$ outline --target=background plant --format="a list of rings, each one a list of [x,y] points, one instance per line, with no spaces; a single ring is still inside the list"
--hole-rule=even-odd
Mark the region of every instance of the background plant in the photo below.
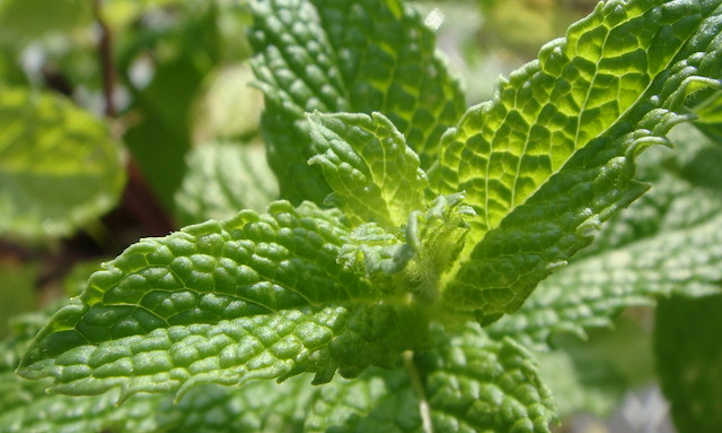
[[[460,84],[434,49],[440,9],[425,15],[398,1],[260,1],[247,4],[108,1],[59,5],[57,23],[34,21],[33,2],[0,2],[4,49],[0,149],[4,179],[0,202],[11,272],[22,286],[42,266],[39,282],[46,294],[79,256],[113,255],[139,231],[164,235],[177,222],[192,225],[164,237],[142,239],[111,261],[74,268],[63,284],[70,299],[56,301],[44,311],[16,319],[4,346],[2,431],[548,431],[558,417],[581,409],[605,412],[646,365],[623,368],[605,353],[603,336],[590,349],[562,336],[596,334],[623,310],[670,296],[657,311],[654,345],[659,375],[679,431],[713,431],[719,409],[714,307],[720,286],[719,197],[720,3],[713,1],[606,1],[539,52],[538,58],[502,80],[491,101],[468,108]],[[251,122],[260,97],[246,88],[251,72],[242,61],[250,55],[256,84],[266,95],[260,125]],[[544,17],[558,5],[549,2],[531,7]],[[484,3],[486,14],[493,19],[500,4]],[[649,341],[638,330],[624,344]],[[99,221],[116,203],[127,181],[120,207]],[[77,106],[104,112],[104,122]],[[639,309],[624,322],[640,323]],[[676,143],[675,153],[657,146]]]

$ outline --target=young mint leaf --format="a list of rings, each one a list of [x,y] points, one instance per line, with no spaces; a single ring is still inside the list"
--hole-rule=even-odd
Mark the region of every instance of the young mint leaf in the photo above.
[[[186,154],[187,170],[180,188],[174,196],[176,220],[183,226],[198,223],[212,219],[221,219],[230,218],[243,208],[262,212],[270,202],[278,198],[278,186],[274,175],[268,166],[263,148],[255,145],[246,145],[230,143],[209,143],[197,147]]]
[[[279,177],[282,196],[296,202],[307,198],[320,203],[330,191],[319,171],[305,166],[306,160],[326,149],[318,150],[309,135],[309,129],[304,117],[304,112],[383,112],[404,135],[409,146],[419,154],[422,168],[428,168],[435,159],[441,134],[458,120],[465,107],[464,97],[456,80],[449,75],[444,64],[435,53],[433,32],[424,25],[419,13],[397,1],[367,0],[351,3],[345,1],[325,0],[253,1],[254,27],[250,33],[250,39],[256,53],[253,66],[267,102],[262,122],[263,135],[268,145],[269,163]]]
[[[418,156],[406,144],[403,136],[383,114],[375,112],[370,116],[363,114],[338,114],[324,115],[316,113],[309,117],[312,131],[312,138],[318,147],[328,149],[312,158],[308,163],[321,165],[326,181],[333,190],[336,203],[344,212],[354,226],[364,223],[375,222],[387,228],[397,228],[406,223],[409,215],[412,211],[426,208],[424,195],[428,182],[425,173],[421,170]]]
[[[125,180],[120,147],[111,137],[107,127],[88,113],[76,107],[69,101],[57,95],[35,92],[22,88],[0,87],[0,235],[35,240],[67,236],[112,208],[118,199]]]
[[[466,200],[479,214],[456,266],[445,277],[444,299],[453,307],[479,311],[484,323],[516,310],[540,281],[568,261],[574,253],[591,242],[594,231],[617,210],[629,204],[646,190],[646,186],[634,180],[634,158],[649,145],[667,142],[665,135],[673,125],[692,118],[687,111],[701,85],[716,87],[720,80],[718,23],[722,10],[720,1],[614,1],[601,2],[590,16],[571,26],[566,38],[551,42],[540,51],[539,58],[511,75],[510,81],[502,83],[494,100],[469,110],[456,128],[445,135],[440,165],[431,173],[432,185],[440,194],[466,190]]]
[[[722,331],[722,322],[719,318],[719,312],[722,307],[722,295],[717,295],[696,299],[689,299],[677,296],[661,301],[656,312],[655,347],[657,365],[664,393],[671,404],[671,411],[675,424],[680,432],[689,432],[710,433],[718,431],[722,418],[722,397],[719,392],[722,387],[722,347],[719,343],[719,336]]]

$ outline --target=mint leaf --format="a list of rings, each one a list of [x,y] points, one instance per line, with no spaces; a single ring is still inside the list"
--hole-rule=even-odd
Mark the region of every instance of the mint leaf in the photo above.
[[[424,191],[428,183],[425,173],[421,170],[418,156],[406,145],[404,137],[382,113],[374,113],[370,116],[362,114],[337,114],[329,115],[313,114],[310,118],[313,140],[320,147],[328,150],[311,158],[309,163],[321,165],[326,180],[335,193],[334,200],[354,225],[371,222],[375,222],[387,228],[396,228],[407,222],[408,216],[411,212],[425,207]]]
[[[118,199],[125,180],[120,147],[111,137],[107,127],[88,113],[76,107],[69,101],[55,94],[35,92],[23,88],[1,87],[0,92],[0,235],[30,240],[38,240],[71,235],[74,231],[97,218],[112,208]]]
[[[435,160],[441,134],[458,119],[465,107],[464,99],[457,82],[447,72],[444,64],[435,53],[433,32],[425,27],[419,13],[397,1],[365,0],[351,4],[343,1],[295,0],[289,2],[271,1],[253,1],[254,27],[250,33],[250,39],[256,53],[253,66],[267,103],[262,122],[262,130],[269,149],[269,163],[279,177],[282,196],[293,201],[311,199],[320,203],[330,191],[318,171],[305,166],[305,162],[319,151],[309,137],[309,130],[303,116],[305,112],[380,112],[387,116],[404,135],[410,147],[419,154],[422,168],[428,168]]]
[[[418,408],[418,401],[410,385],[408,377],[403,371],[389,371],[371,370],[357,379],[350,380],[338,378],[322,388],[315,391],[310,402],[310,410],[305,420],[304,433],[350,432],[362,432],[387,431],[392,433],[421,432],[421,420]]]
[[[295,209],[286,202],[275,202],[264,215],[245,210],[235,218],[222,222],[210,221],[161,238],[143,239],[92,276],[81,297],[60,309],[28,350],[18,372],[33,379],[51,377],[54,391],[71,394],[96,394],[119,386],[124,397],[139,392],[178,391],[181,395],[197,383],[237,384],[256,378],[283,378],[303,372],[316,372],[316,382],[327,382],[338,368],[344,376],[354,376],[370,365],[393,366],[400,352],[423,338],[424,328],[418,325],[419,314],[390,306],[369,304],[380,296],[364,279],[335,263],[348,232],[337,210],[323,211],[308,202]],[[349,303],[363,300],[358,307],[329,306]]]
[[[722,398],[720,391],[722,384],[722,349],[719,344],[719,336],[722,331],[722,322],[719,318],[719,312],[722,307],[722,295],[719,294],[697,299],[690,299],[678,296],[660,302],[656,315],[655,342],[655,352],[662,388],[671,405],[671,412],[675,423],[680,432],[690,432],[711,433],[717,431],[722,420]]]
[[[719,2],[677,1],[601,2],[590,16],[571,26],[566,38],[550,43],[540,50],[539,58],[511,75],[510,81],[502,83],[494,100],[471,109],[451,132],[445,135],[439,167],[431,173],[432,185],[439,194],[466,190],[466,200],[479,214],[457,265],[448,273],[443,295],[449,305],[466,310],[478,310],[485,323],[517,309],[540,281],[565,263],[576,251],[589,244],[599,224],[642,194],[647,187],[634,180],[634,157],[651,144],[666,143],[665,135],[673,125],[689,119],[688,106],[693,106],[701,84],[716,87],[721,75],[715,59],[718,55],[717,23],[722,12]]]
[[[515,315],[503,318],[488,329],[490,335],[497,337],[511,335],[528,344],[544,347],[551,334],[569,332],[585,337],[584,328],[609,326],[613,317],[626,307],[653,303],[657,297],[677,293],[689,296],[699,296],[719,291],[722,278],[719,229],[722,225],[722,203],[715,195],[691,186],[680,179],[667,178],[643,200],[634,204],[622,215],[626,217],[606,230],[596,250],[545,280]],[[673,196],[674,200],[667,202]]]
[[[435,348],[416,357],[425,398],[423,408],[431,423],[432,431],[437,433],[482,431],[487,432],[527,431],[534,432],[549,432],[549,424],[554,418],[554,410],[549,391],[539,380],[536,363],[528,352],[510,339],[496,342],[490,339],[475,325],[469,325],[457,336],[448,336],[437,327],[435,331]],[[313,432],[420,432],[424,431],[419,396],[407,374],[402,371],[389,372],[369,371],[364,376],[352,381],[337,379],[315,394],[306,424],[306,431]]]
[[[174,196],[176,220],[183,226],[202,222],[211,219],[223,219],[232,217],[243,208],[262,212],[269,203],[278,197],[278,186],[274,175],[268,166],[263,148],[253,145],[242,145],[238,143],[209,143],[195,148],[186,155],[187,170],[180,188]]]

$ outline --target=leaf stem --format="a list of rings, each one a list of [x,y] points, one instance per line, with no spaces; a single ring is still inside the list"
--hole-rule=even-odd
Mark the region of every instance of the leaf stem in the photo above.
[[[422,421],[422,429],[424,433],[433,433],[433,429],[430,412],[430,407],[426,398],[424,388],[418,371],[414,362],[414,355],[413,351],[407,350],[402,355],[405,367],[409,375],[412,386],[419,399],[419,410]]]

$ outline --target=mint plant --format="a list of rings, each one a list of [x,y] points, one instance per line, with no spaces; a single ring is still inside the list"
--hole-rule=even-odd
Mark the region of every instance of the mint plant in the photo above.
[[[674,295],[657,314],[672,317],[677,297],[691,304],[719,293],[722,276],[722,181],[712,176],[703,181],[693,175],[701,154],[720,154],[717,131],[722,90],[722,0],[606,0],[569,29],[565,37],[546,43],[536,59],[501,81],[493,99],[467,109],[463,90],[435,49],[435,35],[414,8],[397,0],[254,0],[248,5],[254,21],[249,33],[256,83],[266,96],[260,129],[275,184],[255,151],[215,144],[189,154],[190,172],[175,195],[180,221],[197,223],[235,208],[233,216],[193,224],[167,236],[142,239],[90,276],[82,292],[51,311],[21,318],[4,346],[0,431],[225,432],[549,432],[558,417],[556,404],[539,371],[537,352],[554,351],[553,336],[607,326],[622,309]],[[24,161],[11,158],[16,138],[8,126],[0,132],[0,173],[19,173]],[[675,372],[663,371],[663,389],[692,396],[695,384],[675,382]],[[695,431],[694,412],[672,398],[680,429]],[[12,206],[7,213],[31,223],[20,199],[1,201]],[[675,326],[659,326],[657,350],[666,360],[666,336]],[[707,388],[708,408],[719,408],[720,398]],[[123,181],[116,177],[107,183],[111,195]],[[283,199],[258,209],[278,191]],[[680,151],[660,151],[674,141]],[[670,358],[659,367],[675,369]],[[689,356],[708,364],[690,348]],[[673,127],[682,138],[667,137]]]

